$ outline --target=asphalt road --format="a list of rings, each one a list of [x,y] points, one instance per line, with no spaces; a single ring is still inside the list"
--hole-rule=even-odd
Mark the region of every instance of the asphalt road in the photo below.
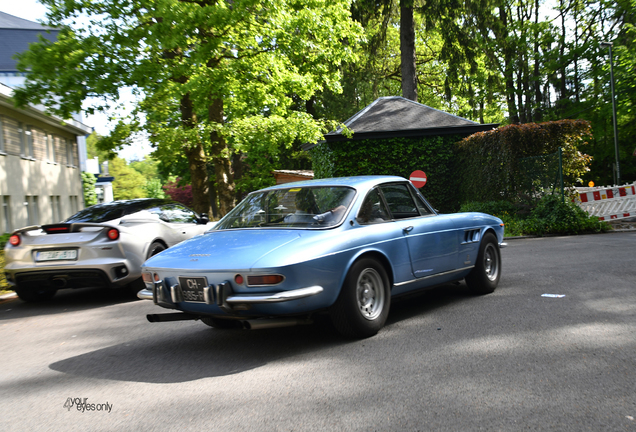
[[[528,430],[563,431],[636,431],[636,232],[567,237],[512,240],[503,252],[503,278],[495,294],[479,297],[467,295],[465,284],[447,286],[394,304],[386,327],[377,336],[361,341],[344,340],[324,325],[253,331],[218,331],[199,322],[147,323],[145,314],[163,311],[148,301],[130,301],[123,293],[89,290],[59,293],[51,302],[34,306],[17,300],[0,304],[1,371],[0,376],[0,431],[147,430],[188,431],[505,431]],[[77,409],[77,401],[85,403],[83,412]],[[559,294],[565,297],[542,297],[542,294]]]

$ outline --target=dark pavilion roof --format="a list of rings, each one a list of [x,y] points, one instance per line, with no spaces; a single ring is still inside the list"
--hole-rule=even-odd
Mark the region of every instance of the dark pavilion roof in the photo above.
[[[0,72],[17,72],[17,60],[11,58],[17,53],[22,52],[27,50],[30,43],[38,41],[38,34],[40,34],[45,38],[54,41],[57,37],[59,30],[44,26],[41,24],[13,16],[4,12],[0,12]]]
[[[397,97],[380,97],[346,121],[344,125],[353,132],[352,138],[348,138],[342,134],[342,128],[324,135],[327,142],[333,142],[349,140],[376,139],[400,137],[415,137],[436,135],[447,135],[458,134],[467,135],[496,128],[499,124],[482,124],[453,115],[410,100],[405,98]]]

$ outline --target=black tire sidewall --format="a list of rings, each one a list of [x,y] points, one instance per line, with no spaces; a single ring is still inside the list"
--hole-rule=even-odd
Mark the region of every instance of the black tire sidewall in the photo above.
[[[466,278],[466,282],[472,292],[478,294],[485,294],[492,293],[496,288],[499,282],[501,275],[501,256],[496,237],[493,233],[489,232],[483,236],[480,246],[476,262],[475,267]],[[496,267],[497,276],[495,280],[490,280],[486,274],[484,262],[484,257],[485,251],[489,244],[493,245],[497,260],[497,269]]]
[[[167,248],[160,242],[153,242],[149,247],[146,259],[147,259],[161,252]]]
[[[389,281],[385,268],[377,261],[370,258],[363,258],[355,263],[350,269],[346,277],[338,299],[331,310],[332,321],[337,330],[342,334],[348,337],[354,337],[361,338],[373,336],[384,326],[389,313],[391,298],[391,294],[389,286]],[[382,311],[378,317],[372,320],[366,319],[361,313],[358,305],[357,294],[357,284],[359,276],[364,270],[369,268],[374,269],[380,276],[383,282],[384,296],[384,302]]]

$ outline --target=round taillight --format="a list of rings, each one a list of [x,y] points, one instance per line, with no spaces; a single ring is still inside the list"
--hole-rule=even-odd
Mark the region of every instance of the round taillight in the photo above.
[[[15,234],[13,235],[11,235],[9,239],[9,243],[13,246],[19,246],[21,242],[21,239],[19,235]]]
[[[238,285],[242,285],[244,283],[244,279],[242,275],[238,274],[235,277],[235,283]]]
[[[108,229],[107,235],[110,240],[116,240],[118,239],[120,234],[118,230],[114,228],[113,228],[109,230]]]

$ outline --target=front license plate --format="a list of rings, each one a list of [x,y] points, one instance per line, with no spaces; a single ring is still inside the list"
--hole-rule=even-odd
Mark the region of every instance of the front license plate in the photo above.
[[[77,260],[77,249],[69,249],[67,250],[58,250],[38,251],[36,254],[36,261],[39,262],[49,261],[66,260]]]
[[[207,279],[204,277],[179,277],[179,281],[183,295],[184,300],[190,302],[205,302],[204,297],[203,289],[208,286],[207,283]]]

